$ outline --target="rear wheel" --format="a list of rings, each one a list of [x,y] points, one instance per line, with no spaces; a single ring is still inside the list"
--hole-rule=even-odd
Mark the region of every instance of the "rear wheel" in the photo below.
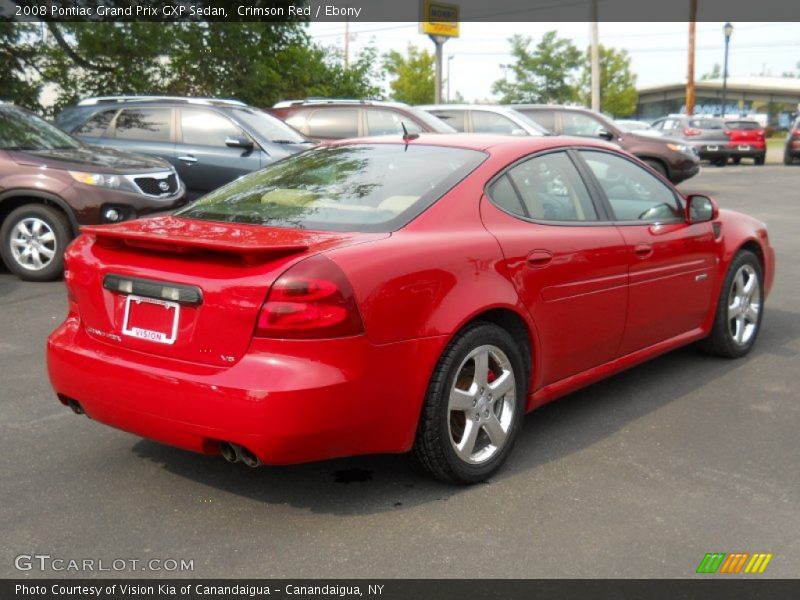
[[[713,326],[709,336],[701,344],[702,349],[710,354],[731,358],[741,357],[749,352],[756,340],[760,327],[763,311],[763,301],[762,270],[758,259],[752,252],[744,250],[738,253],[729,267],[720,296]]]
[[[785,151],[783,161],[785,165],[791,165],[793,162],[793,157],[791,153],[787,151]]]
[[[733,164],[737,165],[741,163],[741,157],[734,157],[731,159]]]
[[[415,455],[421,464],[436,478],[451,483],[474,483],[484,480],[497,470],[510,453],[524,414],[527,385],[527,378],[520,349],[507,331],[491,323],[475,323],[459,333],[444,352],[430,382],[414,446]]]
[[[756,157],[755,156],[754,161],[755,165],[762,166],[765,164],[765,155],[760,155]]]
[[[66,216],[56,209],[43,205],[31,204],[17,208],[7,216],[0,229],[0,253],[8,268],[22,279],[32,281],[48,281],[58,278],[63,272],[63,252],[70,238],[70,230]]]

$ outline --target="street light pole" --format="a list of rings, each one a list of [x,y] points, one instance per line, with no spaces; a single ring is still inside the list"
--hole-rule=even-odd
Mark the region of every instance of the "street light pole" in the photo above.
[[[729,41],[733,31],[733,25],[728,21],[723,28],[725,39],[724,66],[723,71],[722,103],[721,116],[723,118],[725,117],[727,89],[728,67]]]

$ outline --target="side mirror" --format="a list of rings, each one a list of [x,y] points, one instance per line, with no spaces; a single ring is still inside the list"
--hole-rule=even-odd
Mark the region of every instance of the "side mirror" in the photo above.
[[[698,194],[694,194],[687,197],[687,205],[686,209],[687,215],[687,221],[690,223],[697,223],[711,221],[718,218],[719,212],[717,203],[710,197]]]
[[[604,129],[600,129],[597,133],[597,136],[610,142],[613,138],[614,140],[614,135],[613,133],[609,131]]]
[[[234,148],[241,148],[247,150],[252,150],[254,146],[253,141],[248,138],[244,136],[230,136],[226,138],[225,143],[226,146]]]

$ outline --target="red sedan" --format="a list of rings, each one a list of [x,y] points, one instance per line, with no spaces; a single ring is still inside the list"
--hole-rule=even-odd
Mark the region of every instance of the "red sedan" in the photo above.
[[[49,376],[61,402],[98,421],[164,443],[249,464],[289,464],[357,454],[412,451],[435,477],[451,482],[476,482],[491,475],[509,455],[524,414],[558,397],[672,349],[700,340],[707,351],[726,357],[741,357],[754,346],[776,263],[764,223],[742,214],[719,210],[710,197],[684,196],[637,159],[604,143],[559,137],[524,138],[426,135],[342,142],[304,152],[225,186],[171,216],[86,228],[65,254],[69,314],[48,341]]]

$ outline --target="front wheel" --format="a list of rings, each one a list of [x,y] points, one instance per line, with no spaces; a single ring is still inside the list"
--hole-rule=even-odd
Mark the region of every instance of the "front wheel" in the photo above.
[[[22,206],[14,210],[7,216],[0,229],[0,253],[8,268],[24,280],[35,281],[49,281],[60,277],[63,271],[63,254],[66,246],[70,239],[70,229],[66,216],[61,212],[49,206],[34,204]]]
[[[793,156],[788,150],[784,152],[784,157],[783,161],[785,165],[792,165],[793,161]]]
[[[763,311],[763,282],[762,270],[759,260],[751,251],[743,250],[736,255],[728,270],[719,299],[714,322],[710,334],[701,344],[701,348],[708,353],[721,357],[736,358],[743,356],[749,352],[756,340],[760,327]]]
[[[524,414],[527,386],[527,376],[519,346],[507,331],[491,323],[475,323],[459,333],[450,344],[439,361],[428,388],[414,446],[417,459],[433,476],[445,482],[466,484],[483,481],[499,469],[511,450]]]

